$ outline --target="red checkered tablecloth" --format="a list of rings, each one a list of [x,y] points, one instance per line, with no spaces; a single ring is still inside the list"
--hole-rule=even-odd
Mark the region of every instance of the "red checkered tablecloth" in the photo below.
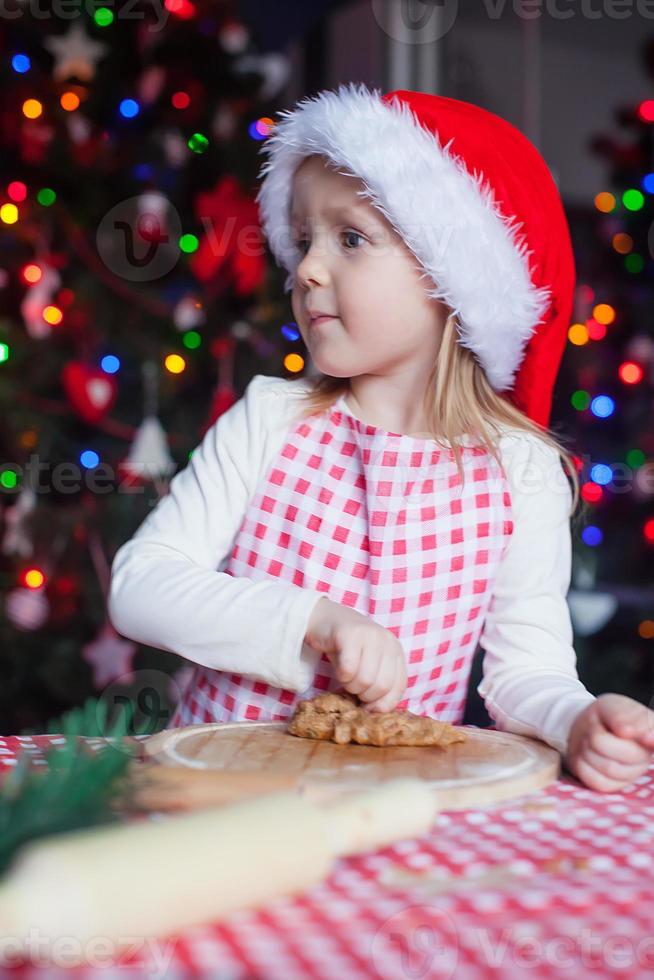
[[[135,943],[130,955],[117,961],[99,960],[96,967],[67,969],[32,965],[4,970],[7,978],[108,980],[205,978],[209,980],[338,980],[454,978],[458,980],[570,977],[619,977],[637,980],[654,977],[654,763],[648,774],[620,793],[604,794],[591,791],[567,775],[548,788],[488,808],[441,812],[429,835],[358,857],[337,860],[329,879],[298,896],[276,900],[257,910],[237,913],[221,923],[193,929],[173,938]],[[0,737],[0,771],[14,766],[20,748],[32,754],[37,764],[45,764],[43,749],[64,740],[58,736]],[[87,739],[92,748],[104,743],[98,739]]]

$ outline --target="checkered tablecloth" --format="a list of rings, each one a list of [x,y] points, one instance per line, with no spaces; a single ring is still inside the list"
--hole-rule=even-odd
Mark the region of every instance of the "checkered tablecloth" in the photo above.
[[[454,978],[458,980],[570,977],[620,977],[636,980],[654,977],[654,764],[648,774],[620,793],[602,794],[586,789],[568,774],[550,787],[486,809],[441,812],[429,835],[355,858],[339,859],[327,881],[295,897],[276,900],[257,910],[237,913],[221,923],[189,930],[176,937],[138,944],[118,961],[101,960],[96,968],[59,969],[31,965],[5,971],[3,976],[49,980],[78,977],[88,980],[205,978],[209,980],[333,980]],[[59,740],[57,736],[0,737],[0,769],[14,766],[20,748],[32,754],[37,764],[45,764],[42,751]]]

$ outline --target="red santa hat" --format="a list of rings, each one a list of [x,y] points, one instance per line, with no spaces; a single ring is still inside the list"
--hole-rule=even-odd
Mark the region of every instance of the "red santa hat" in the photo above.
[[[548,426],[554,385],[566,341],[573,301],[575,267],[568,225],[557,186],[541,154],[520,131],[504,119],[473,104],[433,94],[400,90],[384,94],[361,83],[350,83],[300,101],[293,110],[285,110],[260,151],[270,154],[260,170],[262,181],[257,197],[262,227],[276,261],[288,271],[284,291],[290,291],[301,256],[290,235],[289,212],[294,172],[304,157],[318,153],[363,181],[366,197],[388,219],[424,268],[430,296],[447,303],[457,316],[460,343],[473,351],[494,390],[505,393],[515,405],[540,425]]]

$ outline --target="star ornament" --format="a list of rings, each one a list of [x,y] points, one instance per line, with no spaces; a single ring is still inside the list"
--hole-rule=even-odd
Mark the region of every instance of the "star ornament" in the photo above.
[[[105,622],[96,637],[82,648],[82,654],[84,658],[93,668],[94,683],[97,689],[102,689],[120,677],[126,681],[130,681],[132,670],[132,661],[137,648],[135,644],[122,638],[109,623]]]
[[[95,75],[97,62],[109,52],[109,46],[101,42],[96,41],[89,37],[80,23],[74,23],[66,34],[48,37],[43,43],[45,48],[53,55],[55,62],[53,73],[54,81],[64,81],[73,76],[83,81],[90,81]]]

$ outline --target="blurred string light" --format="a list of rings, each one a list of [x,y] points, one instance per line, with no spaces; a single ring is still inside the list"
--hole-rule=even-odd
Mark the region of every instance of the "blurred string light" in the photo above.
[[[104,372],[110,374],[115,374],[120,368],[120,359],[114,355],[106,355],[101,359],[100,366]]]
[[[578,411],[584,411],[589,407],[591,400],[590,394],[584,390],[576,390],[571,397],[571,405]]]
[[[275,124],[273,119],[269,117],[261,117],[249,124],[248,131],[251,138],[259,141],[267,138],[273,130]]]
[[[644,258],[639,253],[631,253],[625,257],[624,264],[626,270],[631,273],[634,274],[641,272],[645,264]]]
[[[568,339],[573,345],[582,346],[589,342],[589,336],[586,324],[576,323],[571,325],[568,331]]]
[[[28,99],[23,103],[22,110],[26,118],[31,119],[36,119],[41,116],[43,109],[42,103],[36,99]]]
[[[199,246],[199,241],[196,235],[194,235],[189,233],[182,235],[179,241],[179,247],[181,251],[187,254],[195,253]]]
[[[654,194],[654,173],[650,173],[646,174],[642,181],[643,188],[647,193]]]
[[[188,93],[184,91],[177,91],[172,95],[171,100],[173,107],[179,110],[187,109],[190,104],[191,99]]]
[[[644,452],[639,449],[633,449],[628,451],[625,458],[628,465],[635,469],[644,464],[646,457]]]
[[[607,486],[612,480],[613,476],[611,467],[606,464],[596,464],[591,468],[590,477],[592,481],[601,486]]]
[[[10,353],[10,349],[8,345],[4,342],[0,342],[0,364],[4,363],[9,359]]]
[[[622,382],[629,385],[634,385],[642,381],[644,375],[642,367],[638,364],[634,362],[627,361],[622,363],[619,367],[618,372],[619,377]]]
[[[616,200],[614,195],[609,192],[600,192],[594,197],[594,202],[596,209],[603,213],[610,213],[616,208]]]
[[[595,547],[601,544],[603,539],[603,534],[600,528],[592,525],[585,527],[582,533],[582,538],[585,544],[592,547]]]
[[[195,153],[200,154],[206,151],[209,145],[209,140],[203,133],[196,132],[188,139],[188,147]]]
[[[43,309],[42,315],[44,320],[51,325],[56,325],[60,324],[63,318],[63,314],[60,308],[54,305],[48,305]]]
[[[586,328],[589,339],[596,341],[600,341],[604,339],[606,335],[607,329],[605,324],[599,322],[591,317],[586,323]]]
[[[305,363],[304,358],[300,355],[296,353],[288,353],[284,359],[284,366],[290,373],[298,373],[303,370]]]
[[[164,363],[166,369],[172,374],[180,374],[186,369],[186,362],[182,356],[178,354],[170,354],[166,356]]]
[[[644,526],[644,535],[646,539],[649,543],[654,544],[654,519],[649,519]]]
[[[626,233],[618,233],[613,236],[612,243],[614,250],[620,254],[626,255],[632,250],[634,245],[632,237]]]
[[[654,639],[654,621],[650,620],[645,620],[639,624],[638,631],[640,637],[644,639]]]
[[[31,67],[31,62],[29,56],[19,52],[12,57],[12,67],[14,71],[20,74],[23,74],[29,71]]]
[[[616,309],[609,304],[601,303],[594,306],[592,313],[593,319],[602,324],[607,325],[613,323],[616,317]]]
[[[18,480],[18,476],[16,471],[8,469],[0,473],[0,485],[5,489],[13,489],[17,486]]]
[[[113,11],[106,7],[100,7],[95,11],[93,16],[96,25],[101,28],[108,27],[113,23],[114,19]]]
[[[34,589],[41,588],[45,583],[45,576],[41,569],[33,567],[27,570],[26,570],[23,576],[23,583],[27,588]]]
[[[45,207],[48,207],[55,203],[56,199],[56,192],[50,188],[41,188],[37,194],[37,200],[39,204]]]
[[[13,224],[17,222],[19,217],[18,209],[14,203],[5,203],[0,209],[0,220],[6,224]]]
[[[284,324],[281,328],[281,332],[284,337],[288,340],[293,342],[298,340],[300,337],[300,333],[296,323],[292,323]]]
[[[648,99],[641,102],[638,108],[638,114],[641,120],[645,122],[654,122],[654,100]]]
[[[590,481],[582,485],[580,492],[583,500],[589,503],[598,503],[603,497],[603,491],[601,486],[594,482]]]
[[[121,101],[119,106],[119,110],[122,116],[129,119],[136,117],[140,111],[139,103],[135,100],[130,98],[126,98]]]
[[[630,188],[625,190],[622,196],[622,201],[626,209],[630,211],[638,211],[642,209],[645,201],[644,196],[641,191],[635,188]]]
[[[21,181],[12,181],[7,188],[7,193],[9,197],[13,202],[18,203],[24,202],[27,196],[27,186]]]
[[[90,469],[97,467],[100,461],[99,455],[94,450],[85,450],[80,455],[80,462],[85,468]]]
[[[615,402],[609,395],[599,395],[592,399],[590,407],[593,414],[599,418],[606,418],[611,416],[615,410]]]
[[[195,6],[188,0],[165,0],[165,8],[176,17],[183,20],[189,20],[194,18],[197,12]]]
[[[201,336],[197,331],[189,330],[184,334],[182,342],[186,348],[191,350],[199,348],[201,346],[202,340]]]
[[[69,91],[63,93],[60,99],[60,103],[63,109],[70,112],[74,111],[80,106],[80,98],[75,92]]]

